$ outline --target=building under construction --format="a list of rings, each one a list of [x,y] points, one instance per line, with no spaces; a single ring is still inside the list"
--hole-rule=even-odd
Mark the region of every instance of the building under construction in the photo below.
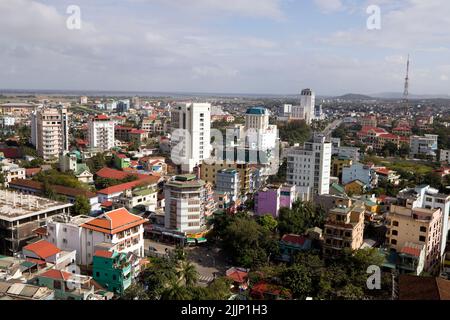
[[[28,241],[35,237],[34,230],[46,224],[46,219],[55,215],[64,213],[69,215],[72,204],[68,203],[67,204],[40,197],[4,190],[0,190],[0,255],[12,256],[22,250],[22,247],[26,245]]]

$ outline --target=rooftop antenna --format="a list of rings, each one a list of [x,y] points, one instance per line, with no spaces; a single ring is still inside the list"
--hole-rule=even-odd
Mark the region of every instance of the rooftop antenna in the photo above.
[[[410,55],[408,54],[406,75],[404,87],[403,98],[402,102],[404,110],[404,115],[407,116],[409,112],[409,77],[410,59]]]

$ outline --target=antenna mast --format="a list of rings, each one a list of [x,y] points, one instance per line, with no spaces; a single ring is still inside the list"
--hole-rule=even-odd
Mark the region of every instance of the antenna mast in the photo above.
[[[406,75],[405,80],[403,98],[403,102],[402,100],[404,111],[404,115],[407,116],[409,112],[409,75],[410,61],[410,57],[408,53],[407,66]]]

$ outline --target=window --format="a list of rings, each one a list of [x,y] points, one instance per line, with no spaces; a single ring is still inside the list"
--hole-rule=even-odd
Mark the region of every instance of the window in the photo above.
[[[396,245],[397,244],[397,240],[393,239],[391,239],[391,244]]]
[[[115,275],[114,274],[112,278],[114,279],[112,280],[117,280],[117,276]]]
[[[96,272],[96,277],[100,277],[100,273],[98,272]]]
[[[420,228],[420,232],[426,232],[427,230],[428,229],[424,226],[421,226]]]
[[[396,230],[392,230],[392,235],[396,235],[394,236],[398,235],[398,231]]]
[[[399,226],[399,225],[398,221],[393,221],[392,224],[394,226]]]
[[[419,241],[424,242],[425,242],[426,239],[425,236],[419,236]]]

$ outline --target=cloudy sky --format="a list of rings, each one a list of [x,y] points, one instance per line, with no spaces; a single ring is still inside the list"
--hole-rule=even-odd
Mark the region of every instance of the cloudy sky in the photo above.
[[[311,87],[320,95],[352,93],[402,92],[407,53],[411,53],[411,92],[417,94],[450,94],[450,1],[446,0],[69,0],[0,0],[0,89],[57,89],[139,91],[297,94],[301,88]],[[66,25],[68,5],[80,6],[82,23],[80,30],[69,30]],[[378,5],[381,9],[381,30],[367,30],[367,22],[369,15],[366,11],[369,5]]]

